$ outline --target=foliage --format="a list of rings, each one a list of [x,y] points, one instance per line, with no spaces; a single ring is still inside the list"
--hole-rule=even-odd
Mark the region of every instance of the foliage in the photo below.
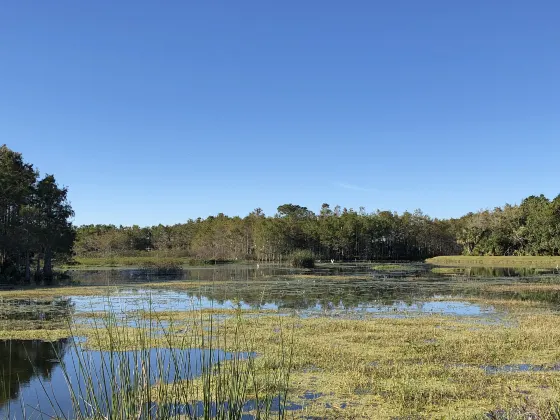
[[[399,259],[417,260],[437,255],[461,253],[461,248],[456,242],[457,221],[432,219],[420,212],[398,214],[385,211],[378,211],[368,214],[362,208],[357,212],[352,209],[341,209],[337,206],[333,211],[325,202],[318,215],[306,208],[292,204],[279,205],[277,214],[271,217],[265,216],[261,209],[256,209],[245,217],[231,217],[221,214],[203,219],[189,220],[185,223],[171,226],[160,225],[151,227],[100,225],[81,226],[77,229],[76,254],[81,257],[137,256],[149,249],[168,256],[185,257],[201,261],[225,261],[256,260],[270,262],[285,262],[294,251],[301,249],[309,250],[319,259],[354,260],[395,260]]]
[[[487,210],[476,213],[470,213],[462,219],[463,228],[458,231],[458,241],[463,247],[464,255],[480,256],[484,255],[493,256],[560,256],[560,195],[552,201],[542,195],[526,197],[519,206],[506,205],[502,208],[498,207],[491,211]]]
[[[290,263],[293,267],[298,268],[314,268],[315,264],[313,253],[307,250],[298,250],[290,255]]]
[[[69,220],[74,214],[67,198],[67,189],[59,187],[53,175],[47,175],[41,179],[32,165],[25,162],[20,154],[3,145],[0,150],[0,280],[14,282],[24,278],[27,283],[31,281],[31,265],[36,265],[35,278],[39,280],[44,277],[49,282],[53,277],[52,262],[55,257],[69,254],[73,245],[75,232]],[[40,265],[41,261],[44,262],[42,270]]]

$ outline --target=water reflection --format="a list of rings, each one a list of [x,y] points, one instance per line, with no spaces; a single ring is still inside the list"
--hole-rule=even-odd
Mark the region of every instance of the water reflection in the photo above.
[[[67,418],[75,417],[75,410],[78,406],[81,414],[87,414],[89,407],[85,400],[78,401],[76,406],[72,401],[72,392],[90,400],[92,395],[83,391],[89,388],[95,392],[104,412],[109,412],[112,408],[112,390],[126,390],[128,385],[120,383],[123,376],[128,376],[131,383],[141,380],[144,366],[150,366],[149,381],[153,384],[157,381],[168,383],[178,379],[190,379],[199,376],[213,364],[234,358],[239,360],[255,356],[248,353],[227,353],[221,350],[180,349],[152,349],[140,351],[113,352],[93,351],[84,351],[69,338],[51,343],[34,340],[0,340],[1,373],[0,380],[0,417],[21,419],[62,417]],[[72,384],[72,391],[67,384]]]
[[[0,407],[5,405],[8,401],[16,399],[20,396],[20,390],[28,388],[30,383],[39,379],[40,380],[48,381],[52,378],[53,372],[59,364],[59,356],[63,359],[68,342],[67,338],[51,343],[35,340],[0,340]]]
[[[443,275],[458,275],[468,277],[504,278],[519,277],[531,277],[547,275],[557,275],[559,274],[558,270],[554,269],[527,267],[456,267],[438,267],[431,270],[433,273]]]
[[[47,300],[24,298],[0,298],[0,320],[18,320],[41,321],[47,321],[67,319],[74,312],[74,304],[70,298],[59,298]]]
[[[352,264],[323,264],[310,272],[279,266],[263,266],[235,264],[186,269],[177,274],[163,274],[141,269],[73,271],[72,279],[82,284],[104,284],[117,285],[119,291],[108,296],[82,297],[71,297],[77,311],[99,311],[109,309],[119,312],[150,309],[154,311],[187,310],[203,308],[230,309],[267,309],[308,314],[338,314],[342,311],[366,311],[371,314],[395,312],[416,313],[435,313],[450,315],[487,316],[493,309],[464,301],[460,304],[429,303],[443,295],[455,302],[461,302],[461,298],[472,296],[493,298],[532,299],[553,303],[560,303],[560,292],[511,292],[500,295],[490,293],[485,286],[531,281],[538,282],[552,277],[559,282],[560,276],[548,274],[550,270],[527,268],[434,268],[425,264],[414,263],[408,264],[381,265],[356,263]],[[157,284],[165,282],[165,288]],[[146,289],[146,283],[153,283]]]
[[[188,268],[171,272],[159,272],[156,270],[133,268],[106,269],[88,270],[72,270],[68,272],[72,283],[78,283],[81,285],[114,285],[136,283],[155,282],[177,280],[185,280],[205,282],[214,282],[236,280],[251,280],[257,278],[262,278],[268,276],[275,276],[298,273],[302,271],[284,266],[265,266],[258,269],[256,264],[251,265],[235,264],[227,264],[213,266]]]

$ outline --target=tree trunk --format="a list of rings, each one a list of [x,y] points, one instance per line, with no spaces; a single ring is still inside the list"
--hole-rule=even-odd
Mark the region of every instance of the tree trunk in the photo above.
[[[31,266],[30,255],[29,250],[26,251],[25,262],[25,283],[30,283],[31,279],[31,269],[30,264]]]
[[[51,283],[53,278],[52,265],[52,252],[50,248],[47,248],[45,252],[44,259],[43,274],[46,282],[50,283],[50,281]]]
[[[40,283],[41,279],[41,257],[39,253],[37,253],[37,259],[36,270],[34,275],[36,283]]]

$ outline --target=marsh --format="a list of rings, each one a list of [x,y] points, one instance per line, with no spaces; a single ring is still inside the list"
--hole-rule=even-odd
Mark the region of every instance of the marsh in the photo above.
[[[354,418],[387,418],[412,415],[440,418],[480,418],[501,409],[515,414],[524,406],[545,413],[554,411],[560,390],[560,311],[560,276],[545,269],[437,269],[424,263],[390,263],[319,264],[314,270],[302,270],[280,265],[228,265],[184,269],[174,274],[139,269],[83,270],[70,271],[71,285],[0,292],[3,318],[0,323],[3,353],[2,364],[4,386],[3,412],[21,412],[21,407],[36,405],[40,394],[47,398],[50,387],[69,388],[61,378],[70,356],[85,355],[99,361],[112,352],[144,352],[150,360],[156,352],[168,366],[170,353],[199,367],[212,351],[227,366],[232,354],[239,365],[250,365],[259,390],[268,389],[269,413],[289,413],[289,417]],[[195,392],[183,399],[175,395],[178,389],[195,389],[201,378],[176,375],[164,381],[154,366],[148,386],[154,390],[150,398],[156,406],[194,407],[204,399]],[[243,394],[243,418],[265,418],[263,410],[258,416],[254,410],[254,385]],[[75,410],[68,392],[57,392],[60,407]],[[282,369],[274,368],[280,354],[289,354]],[[88,373],[95,378],[103,370],[93,363]],[[22,375],[26,353],[33,353],[27,371]],[[289,376],[289,380],[273,377],[275,370]],[[233,339],[241,331],[246,340]],[[79,339],[79,346],[65,344]],[[32,368],[40,362],[47,368]],[[280,405],[278,397],[286,394]]]

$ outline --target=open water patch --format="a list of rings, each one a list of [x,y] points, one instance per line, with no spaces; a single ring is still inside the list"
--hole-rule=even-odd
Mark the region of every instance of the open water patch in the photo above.
[[[233,353],[220,350],[197,349],[153,348],[135,351],[93,351],[85,350],[71,338],[50,342],[36,340],[0,340],[0,417],[15,419],[73,418],[77,415],[76,410],[87,417],[90,402],[95,399],[103,411],[108,412],[114,408],[118,400],[113,400],[113,392],[121,393],[139,381],[147,381],[151,384],[193,379],[208,371],[216,364],[232,360],[244,360],[257,355],[247,352]],[[72,395],[83,397],[72,400]]]

